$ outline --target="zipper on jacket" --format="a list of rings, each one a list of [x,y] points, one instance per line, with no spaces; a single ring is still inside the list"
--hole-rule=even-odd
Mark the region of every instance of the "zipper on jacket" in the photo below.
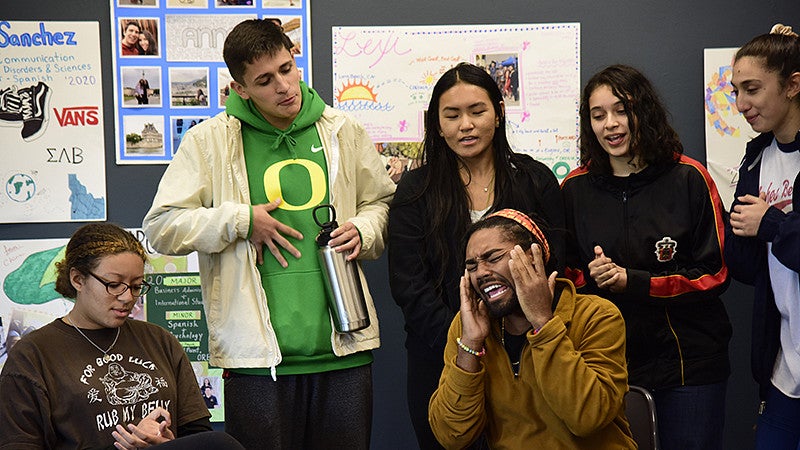
[[[624,253],[627,259],[630,260],[630,240],[629,231],[627,202],[628,200],[628,193],[627,186],[628,182],[626,179],[626,186],[622,193],[623,219],[623,231],[625,238],[624,240],[625,244]]]
[[[680,374],[681,386],[685,385],[684,368],[684,359],[682,353],[680,342],[677,334],[672,325],[667,308],[665,306],[664,311],[668,326],[674,338],[677,347],[680,365]]]

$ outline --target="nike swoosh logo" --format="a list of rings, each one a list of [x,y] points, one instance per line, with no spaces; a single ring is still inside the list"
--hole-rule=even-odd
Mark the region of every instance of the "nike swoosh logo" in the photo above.
[[[316,153],[324,149],[322,148],[324,147],[317,147],[312,145],[311,148],[311,152]]]

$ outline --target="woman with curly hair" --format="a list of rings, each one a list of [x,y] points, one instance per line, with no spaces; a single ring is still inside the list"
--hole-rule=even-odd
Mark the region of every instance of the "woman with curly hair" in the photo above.
[[[64,259],[56,264],[57,276],[54,289],[66,298],[74,299],[74,306],[68,314],[24,336],[10,351],[0,377],[0,448],[97,448],[136,449],[164,444],[169,449],[243,449],[240,444],[227,434],[211,431],[209,413],[198,390],[192,366],[178,340],[166,330],[154,324],[128,319],[137,299],[149,291],[150,285],[143,279],[147,255],[141,243],[130,233],[113,224],[93,223],[79,228],[67,244]]]
[[[626,322],[629,383],[649,389],[655,398],[661,449],[721,449],[724,420],[726,386],[730,370],[728,354],[731,326],[720,296],[728,286],[728,272],[723,260],[723,229],[722,203],[708,171],[698,162],[684,155],[682,143],[668,122],[667,113],[650,81],[639,71],[629,66],[613,65],[592,76],[583,91],[580,112],[581,166],[569,174],[562,184],[567,226],[567,272],[580,291],[602,296],[617,304]]]

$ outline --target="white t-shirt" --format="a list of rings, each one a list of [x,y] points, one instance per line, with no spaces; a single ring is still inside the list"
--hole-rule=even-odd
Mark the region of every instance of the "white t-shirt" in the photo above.
[[[800,278],[797,273],[783,265],[772,253],[772,242],[768,245],[768,263],[772,288],[774,293],[776,305],[781,315],[780,332],[780,348],[776,361],[771,380],[774,386],[787,396],[800,399]],[[766,193],[768,203],[786,213],[792,212],[793,183],[800,170],[800,151],[785,152],[778,148],[777,142],[773,140],[772,144],[764,150],[760,170],[760,191]]]
[[[490,207],[488,207],[482,210],[470,210],[470,218],[472,222],[473,223],[474,223],[478,221],[489,211]]]

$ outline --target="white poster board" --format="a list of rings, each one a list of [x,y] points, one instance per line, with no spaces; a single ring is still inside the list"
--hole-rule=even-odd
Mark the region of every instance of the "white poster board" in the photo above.
[[[443,73],[460,62],[468,62],[482,66],[499,78],[508,78],[510,83],[498,83],[504,93],[509,139],[515,151],[529,154],[552,168],[558,178],[562,179],[576,165],[578,158],[580,75],[580,27],[578,23],[555,24],[383,27],[334,27],[332,31],[334,106],[350,113],[363,123],[375,143],[422,142],[424,133],[424,116],[433,86]]]
[[[3,161],[0,173],[3,189],[0,199],[1,223],[92,221],[106,219],[106,198],[103,111],[99,32],[98,22],[43,22],[0,21],[0,141],[3,152]]]

